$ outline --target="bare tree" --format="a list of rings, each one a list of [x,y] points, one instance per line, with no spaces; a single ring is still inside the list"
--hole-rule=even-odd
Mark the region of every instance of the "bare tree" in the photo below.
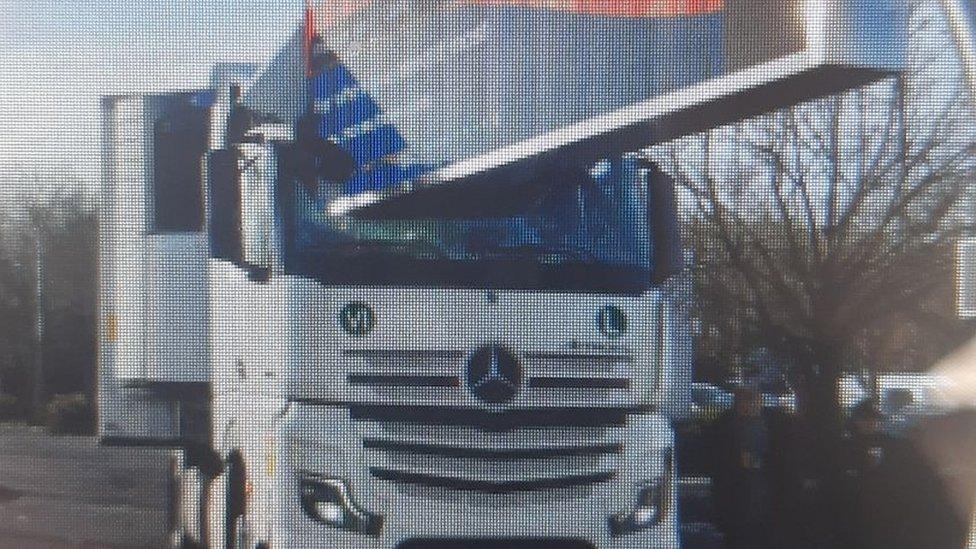
[[[825,437],[838,433],[837,380],[846,369],[891,366],[872,362],[880,348],[892,356],[906,356],[893,350],[904,337],[904,348],[916,349],[924,342],[938,341],[943,348],[959,337],[960,326],[951,319],[952,242],[974,229],[972,179],[976,171],[976,126],[965,78],[938,1],[911,0],[908,71],[883,82],[671,143],[649,153],[672,174],[682,191],[687,234],[701,264],[698,283],[704,349],[712,360],[731,367],[754,347],[767,347],[786,364],[798,385],[803,409],[817,417]]]
[[[31,205],[28,211],[29,227],[24,227],[24,240],[33,242],[34,258],[30,261],[37,271],[33,281],[34,323],[42,323],[37,359],[34,366],[41,403],[52,394],[80,392],[93,396],[95,383],[95,363],[97,283],[97,213],[82,193],[68,191],[54,194]]]
[[[97,217],[94,205],[87,196],[69,186],[67,190],[25,196],[22,201],[0,203],[0,395],[16,398],[15,415],[40,419],[48,397],[56,393],[94,393],[96,305]],[[36,191],[44,180],[36,176],[10,179],[16,189]],[[75,181],[67,175],[55,175],[50,178],[60,182]],[[11,414],[9,409],[0,413]]]
[[[15,245],[21,236],[17,225],[11,221],[8,212],[0,212],[0,266],[0,397],[9,398],[14,396],[16,405],[0,407],[0,415],[4,419],[25,414],[27,410],[28,398],[26,390],[29,385],[31,374],[30,364],[34,349],[32,334],[33,325],[31,281],[29,259],[22,248]]]

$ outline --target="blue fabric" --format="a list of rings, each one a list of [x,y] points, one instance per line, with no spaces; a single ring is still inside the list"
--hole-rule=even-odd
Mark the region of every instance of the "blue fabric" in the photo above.
[[[405,140],[393,126],[383,120],[381,107],[359,85],[355,78],[345,66],[340,64],[333,68],[325,70],[311,82],[311,90],[320,120],[319,129],[321,137],[335,143],[352,157],[358,167],[356,175],[344,185],[346,195],[353,195],[369,191],[378,191],[396,187],[420,175],[425,171],[423,167],[415,165],[404,165],[388,162],[384,158],[403,152],[406,147]]]
[[[344,131],[357,125],[377,118],[381,113],[377,104],[364,94],[360,93],[355,99],[339,104],[333,103],[330,109],[322,115],[322,124],[321,131],[323,136],[327,137],[337,135]]]
[[[331,99],[344,89],[357,86],[356,78],[341,64],[334,68],[325,70],[312,80],[313,99],[317,100],[326,99]]]

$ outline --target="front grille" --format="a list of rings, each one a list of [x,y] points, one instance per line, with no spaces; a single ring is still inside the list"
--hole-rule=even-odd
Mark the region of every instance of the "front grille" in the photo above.
[[[429,490],[481,494],[512,494],[584,489],[614,479],[623,450],[623,435],[629,416],[637,411],[633,404],[631,381],[634,358],[623,354],[589,353],[527,353],[520,355],[525,376],[522,391],[508,409],[492,409],[473,399],[463,379],[468,353],[448,350],[371,350],[345,351],[352,368],[346,379],[352,398],[348,413],[359,429],[370,476],[408,490]]]
[[[469,399],[464,376],[468,353],[454,350],[413,350],[370,349],[366,350],[348,350],[343,353],[351,368],[346,380],[350,392],[350,400],[357,403],[405,406],[444,406],[477,405]],[[630,406],[633,401],[632,388],[633,356],[615,353],[536,353],[520,354],[525,377],[519,407],[552,407],[621,408]]]

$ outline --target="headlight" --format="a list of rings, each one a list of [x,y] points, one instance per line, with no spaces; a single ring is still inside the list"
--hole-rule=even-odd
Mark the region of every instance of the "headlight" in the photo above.
[[[341,479],[324,477],[312,474],[301,474],[299,484],[301,506],[306,515],[319,522],[336,528],[356,532],[375,537],[379,537],[383,524],[383,517],[366,511],[354,501],[347,482]]]
[[[612,537],[619,537],[630,534],[655,526],[661,521],[671,497],[672,483],[671,483],[673,463],[670,449],[665,455],[663,476],[657,481],[644,483],[637,485],[636,496],[632,507],[629,511],[611,516],[609,520],[609,528]]]
[[[646,483],[638,486],[637,495],[634,506],[629,512],[617,514],[610,517],[609,522],[611,536],[619,537],[652,527],[659,522],[663,513],[665,499],[664,498],[665,489],[662,482],[657,483]]]

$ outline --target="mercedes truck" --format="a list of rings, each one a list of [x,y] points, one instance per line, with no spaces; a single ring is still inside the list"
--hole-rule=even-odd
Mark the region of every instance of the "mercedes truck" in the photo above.
[[[315,3],[307,7],[305,21],[274,58],[256,72],[237,65],[218,70],[209,89],[104,98],[99,367],[99,434],[103,443],[173,448],[172,542],[183,547],[426,547],[434,543],[620,548],[677,547],[680,542],[673,421],[689,412],[692,362],[691,278],[679,234],[678,193],[669,177],[640,151],[661,142],[883,78],[903,63],[903,13],[897,2],[823,1],[566,2],[394,0]]]

